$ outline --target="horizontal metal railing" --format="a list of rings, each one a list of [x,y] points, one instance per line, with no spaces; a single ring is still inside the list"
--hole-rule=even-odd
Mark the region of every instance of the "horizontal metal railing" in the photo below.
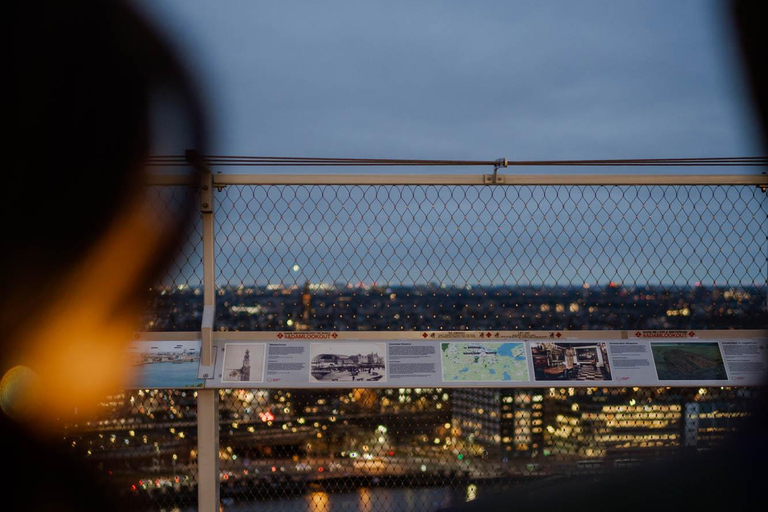
[[[271,174],[234,173],[222,174],[216,173],[212,175],[213,186],[242,185],[489,185],[482,174],[352,174],[317,174],[295,173]],[[536,185],[550,186],[561,185],[581,186],[686,185],[752,185],[763,188],[768,187],[768,175],[762,174],[588,174],[516,174],[498,173],[503,180],[494,184],[529,186]],[[189,185],[189,176],[184,174],[151,174],[147,183],[154,186],[169,185]]]

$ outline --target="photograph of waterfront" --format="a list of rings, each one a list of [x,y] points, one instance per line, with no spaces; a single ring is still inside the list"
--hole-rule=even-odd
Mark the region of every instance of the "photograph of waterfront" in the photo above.
[[[134,341],[128,345],[127,353],[130,363],[130,373],[128,389],[194,388],[203,386],[203,380],[198,379],[198,373],[200,353],[200,341]]]
[[[719,346],[717,342],[702,342],[698,343],[650,343],[659,380],[727,380],[727,375]]]
[[[362,342],[358,343],[312,343],[311,348],[311,367],[310,382],[330,382],[337,381],[342,382],[367,381],[386,382],[386,343],[379,343]]]
[[[225,347],[221,378],[222,382],[242,383],[249,382],[263,382],[265,344],[227,343]]]

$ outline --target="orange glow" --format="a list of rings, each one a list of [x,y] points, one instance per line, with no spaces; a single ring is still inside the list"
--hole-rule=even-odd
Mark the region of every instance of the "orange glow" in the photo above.
[[[27,380],[25,390],[16,394],[18,402],[14,407],[19,420],[27,420],[30,426],[43,429],[56,419],[70,420],[76,413],[86,415],[93,412],[101,398],[124,387],[128,378],[125,349],[135,330],[141,305],[137,299],[137,284],[143,280],[147,267],[166,232],[162,222],[154,219],[146,203],[138,201],[126,209],[103,238],[60,285],[58,294],[44,317],[48,320],[15,344],[21,348],[13,363],[29,368],[36,378]],[[134,303],[125,303],[129,297]]]
[[[359,510],[362,512],[373,512],[373,507],[372,498],[369,489],[365,488],[362,488],[358,490],[359,497],[360,495]]]
[[[327,493],[323,492],[314,492],[307,496],[308,503],[308,507],[311,512],[328,512],[330,509],[330,499]]]

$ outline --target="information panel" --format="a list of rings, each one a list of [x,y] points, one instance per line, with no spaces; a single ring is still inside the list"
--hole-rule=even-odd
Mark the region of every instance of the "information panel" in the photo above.
[[[618,331],[488,331],[383,333],[378,332],[298,332],[218,333],[214,341],[216,360],[213,376],[205,381],[205,387],[216,388],[246,387],[277,388],[438,387],[544,387],[566,385],[570,387],[623,386],[739,386],[764,385],[768,363],[768,331],[657,331]]]

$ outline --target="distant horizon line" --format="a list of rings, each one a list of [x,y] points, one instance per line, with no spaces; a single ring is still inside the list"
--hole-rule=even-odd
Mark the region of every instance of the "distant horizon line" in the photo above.
[[[348,290],[356,290],[410,288],[469,290],[476,289],[531,288],[589,289],[594,288],[689,288],[693,289],[700,288],[767,288],[768,283],[734,284],[703,283],[699,282],[693,283],[624,283],[613,281],[605,283],[564,284],[566,285],[541,283],[537,284],[485,284],[447,285],[432,283],[395,284],[361,283],[315,283],[309,282],[311,291]],[[228,284],[216,284],[216,290],[263,289],[274,291],[281,290],[302,290],[307,284],[272,284],[241,284],[236,285]],[[150,291],[155,289],[164,290],[195,290],[204,288],[202,283],[194,285],[186,283],[185,284],[157,285],[150,287]]]

